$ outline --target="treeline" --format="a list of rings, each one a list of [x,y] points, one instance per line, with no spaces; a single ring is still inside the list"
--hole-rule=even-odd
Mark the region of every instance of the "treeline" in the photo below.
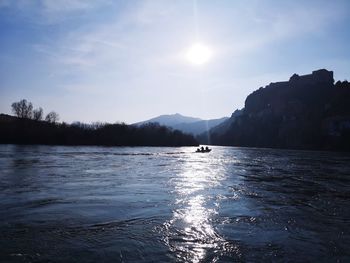
[[[57,123],[58,115],[52,114],[48,116],[43,121],[43,117],[37,119],[35,112],[29,102],[22,100],[20,104],[12,104],[12,108],[17,117],[0,114],[0,144],[34,144],[57,145],[90,145],[113,146],[197,146],[198,144],[192,135],[184,134],[177,130],[172,130],[166,127],[155,124],[149,124],[138,127],[129,125],[122,123],[113,124],[103,123],[85,124],[77,122],[72,124],[62,123]]]
[[[12,111],[18,118],[25,119],[30,119],[34,120],[39,121],[43,120],[44,114],[43,109],[40,107],[36,109],[33,109],[33,104],[25,99],[23,99],[18,102],[16,102],[12,103],[11,108],[12,106]],[[56,112],[52,111],[46,115],[45,120],[46,121],[51,123],[55,123],[59,120],[59,116]]]

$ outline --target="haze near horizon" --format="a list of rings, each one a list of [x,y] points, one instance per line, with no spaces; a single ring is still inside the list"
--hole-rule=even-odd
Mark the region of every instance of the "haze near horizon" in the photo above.
[[[208,119],[229,116],[235,109],[243,107],[246,96],[255,90],[272,82],[288,79],[293,73],[308,74],[313,70],[324,68],[334,71],[336,80],[343,80],[350,77],[349,43],[350,5],[349,1],[248,1],[115,1],[104,0],[96,2],[79,0],[65,1],[14,1],[0,0],[0,7],[0,112],[10,113],[12,102],[25,98],[48,111],[54,110],[59,113],[62,121],[70,122],[77,121],[91,122],[98,121],[134,123],[164,114],[180,113],[184,115]]]

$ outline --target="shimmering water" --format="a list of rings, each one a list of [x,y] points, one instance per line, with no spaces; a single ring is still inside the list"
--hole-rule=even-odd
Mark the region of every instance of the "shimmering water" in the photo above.
[[[124,148],[33,146],[0,145],[0,261],[5,262],[272,262],[350,262],[350,155],[325,152],[309,152],[263,149],[214,147],[211,153],[194,153],[195,148]]]

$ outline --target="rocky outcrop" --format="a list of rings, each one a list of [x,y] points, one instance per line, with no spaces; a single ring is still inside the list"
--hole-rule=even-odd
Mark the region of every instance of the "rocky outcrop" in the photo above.
[[[350,86],[347,81],[334,83],[332,71],[322,69],[312,72],[312,74],[299,76],[295,73],[288,81],[272,83],[251,93],[246,99],[243,113],[232,121],[230,128],[224,134],[214,133],[210,134],[212,144],[242,146],[308,149],[350,150]]]
[[[333,85],[334,81],[333,76],[333,72],[322,69],[321,70],[313,71],[312,74],[300,76],[295,74],[291,77],[289,81],[272,83],[265,87],[255,91],[246,98],[245,105],[245,113],[252,114],[261,113],[259,114],[270,113],[277,115],[287,114],[290,115],[302,113],[304,104],[313,103],[317,97],[327,99],[326,95],[332,92]]]

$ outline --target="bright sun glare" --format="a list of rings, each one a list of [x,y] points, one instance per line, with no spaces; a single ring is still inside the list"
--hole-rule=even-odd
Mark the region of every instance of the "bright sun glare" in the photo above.
[[[188,61],[194,64],[199,65],[207,63],[210,59],[212,55],[212,53],[209,47],[205,45],[198,43],[194,44],[187,50],[186,57]]]

